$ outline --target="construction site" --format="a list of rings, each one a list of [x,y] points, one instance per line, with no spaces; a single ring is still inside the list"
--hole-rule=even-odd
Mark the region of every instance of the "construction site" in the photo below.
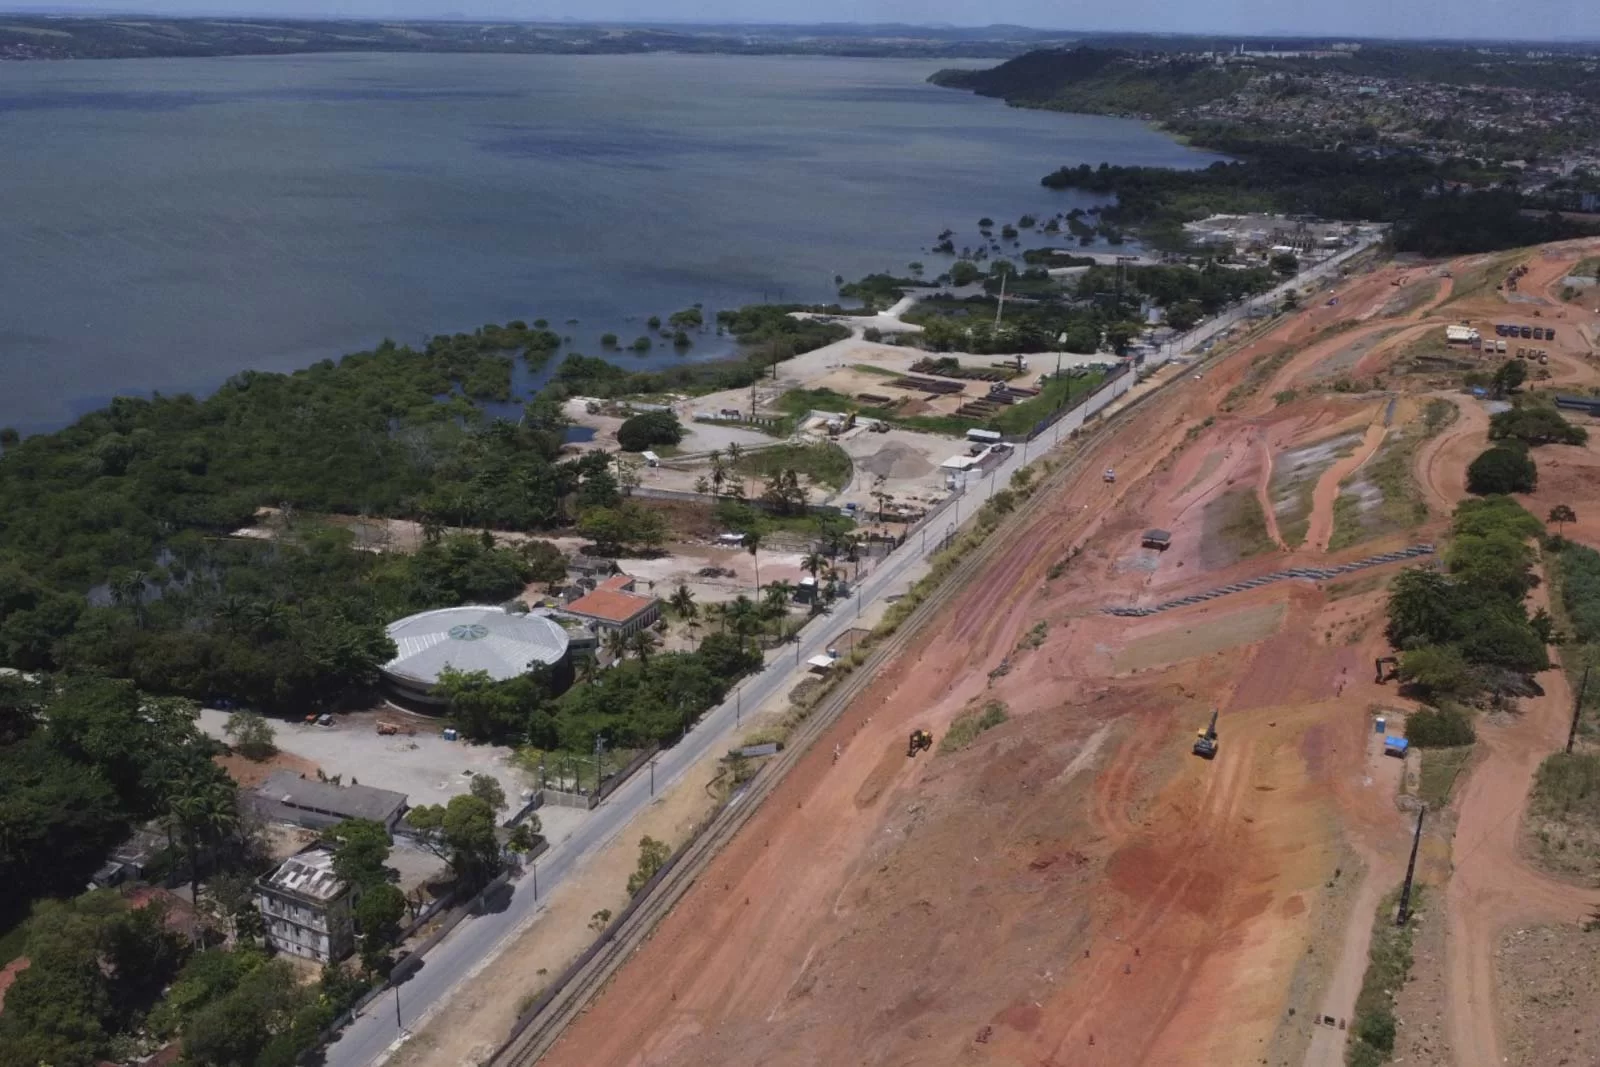
[[[1375,927],[1390,926],[1433,753],[1391,743],[1416,705],[1393,679],[1384,627],[1388,583],[1405,568],[1438,560],[1473,457],[1486,446],[1490,406],[1461,382],[1488,354],[1448,347],[1441,326],[1540,323],[1548,356],[1527,384],[1587,397],[1600,392],[1599,311],[1556,296],[1573,264],[1596,252],[1592,241],[1433,263],[1367,263],[1306,310],[1241,330],[1198,365],[1165,367],[1137,402],[1050,456],[1042,487],[978,548],[915,627],[803,749],[732,836],[696,863],[677,905],[628,943],[537,1062],[556,1065],[651,1064],[1343,1064]],[[1600,903],[1600,891],[1536,867],[1522,839],[1533,772],[1565,740],[1574,694],[1559,666],[1536,676],[1541,693],[1480,721],[1473,757],[1453,774],[1417,845],[1414,962],[1395,999],[1397,1063],[1600,1063],[1600,1041],[1570,990],[1600,987],[1600,947],[1571,940]],[[1591,429],[1590,443],[1541,450],[1545,479],[1524,504],[1541,517],[1557,502],[1577,509],[1566,537],[1600,545],[1600,422],[1583,409],[1565,412]],[[1548,995],[1536,968],[1559,944],[1567,998]],[[532,1063],[513,1041],[495,1062]],[[419,1046],[407,1062],[448,1062]]]

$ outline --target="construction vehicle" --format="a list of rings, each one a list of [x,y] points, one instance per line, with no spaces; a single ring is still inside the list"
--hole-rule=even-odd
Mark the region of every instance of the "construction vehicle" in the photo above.
[[[1113,468],[1106,468],[1103,473],[1102,478],[1103,482],[1108,483],[1114,483],[1116,480],[1116,474]]]
[[[1216,726],[1218,715],[1218,708],[1213,708],[1211,719],[1208,725],[1205,729],[1198,731],[1192,750],[1195,755],[1208,759],[1214,759],[1218,746],[1218,737]]]
[[[933,735],[926,730],[918,729],[911,732],[909,739],[907,754],[908,758],[914,758],[922,751],[931,749],[933,742]]]
[[[1375,680],[1376,684],[1382,684],[1389,678],[1395,677],[1399,662],[1397,657],[1388,656],[1375,659]],[[1386,666],[1394,669],[1387,672],[1385,670]]]
[[[379,720],[376,725],[376,731],[379,735],[388,736],[400,734],[411,736],[415,734],[415,729],[406,725],[402,725],[387,721]]]

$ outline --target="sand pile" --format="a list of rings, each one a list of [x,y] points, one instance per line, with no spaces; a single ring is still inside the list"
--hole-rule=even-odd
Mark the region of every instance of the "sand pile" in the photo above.
[[[873,475],[886,478],[909,479],[923,476],[933,471],[933,465],[918,450],[904,443],[890,441],[872,455],[856,462],[858,466]]]

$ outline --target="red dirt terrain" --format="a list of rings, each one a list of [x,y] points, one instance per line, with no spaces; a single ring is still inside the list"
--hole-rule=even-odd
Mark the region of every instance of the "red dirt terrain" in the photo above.
[[[1315,382],[1353,358],[1376,374],[1423,322],[1432,328],[1463,315],[1451,278],[1396,313],[1394,277],[1428,272],[1390,267],[1350,280],[1336,305],[1296,315],[1148,400],[1093,442],[1073,473],[1048,484],[1032,509],[997,535],[995,555],[852,705],[783,782],[544,1062],[555,1064],[919,1064],[1070,1065],[1300,1063],[1329,999],[1353,999],[1364,956],[1373,907],[1406,854],[1410,818],[1393,804],[1399,764],[1373,755],[1370,710],[1403,702],[1371,678],[1372,657],[1388,652],[1382,636],[1384,566],[1326,586],[1291,580],[1140,619],[1101,614],[1107,604],[1154,604],[1298,564],[1349,561],[1439,534],[1488,423],[1478,403],[1456,396],[1463,415],[1413,457],[1431,517],[1417,527],[1325,553],[1338,486],[1383,440],[1384,395],[1315,392],[1279,406],[1275,392]],[[1515,817],[1565,691],[1544,677],[1548,695],[1503,732],[1460,794],[1456,875],[1450,891],[1452,962],[1464,990],[1450,1017],[1481,1031],[1456,1046],[1494,1048],[1492,947],[1509,892],[1543,917],[1567,904],[1517,867]],[[1292,554],[1218,522],[1216,502],[1265,485],[1279,456],[1348,428],[1363,436],[1355,452],[1317,480],[1306,545]],[[999,700],[1010,718],[960,750],[906,758],[906,735],[919,726],[942,738],[958,714]],[[1189,744],[1216,706],[1222,747],[1214,762],[1192,757]],[[1174,531],[1174,548],[1162,555],[1138,547],[1138,533],[1151,525]],[[1317,1032],[1323,1062],[1340,1062],[1342,1039]],[[1018,641],[1041,621],[1050,625],[1038,648]],[[1353,357],[1352,340],[1391,330]],[[1102,467],[1116,466],[1118,483],[1101,483]],[[1362,324],[1327,334],[1348,316]]]

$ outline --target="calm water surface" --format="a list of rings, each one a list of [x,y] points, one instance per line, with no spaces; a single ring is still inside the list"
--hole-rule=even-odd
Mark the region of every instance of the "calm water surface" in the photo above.
[[[1061,211],[1087,201],[1037,184],[1055,166],[1088,162],[1199,166],[1211,160],[1131,121],[1020,111],[923,82],[939,64],[915,61],[687,56],[361,56],[0,64],[0,423],[34,431],[55,426],[119,393],[210,389],[241,368],[287,370],[391,337],[406,342],[495,320],[547,318],[592,356],[605,330],[629,339],[645,332],[643,319],[702,301],[710,310],[765,299],[830,299],[834,274],[852,277],[921,260],[936,274],[947,262],[924,251],[946,225],[973,242],[976,218]],[[658,347],[649,357],[616,356],[643,365],[715,354],[716,340],[706,337],[684,358]]]

